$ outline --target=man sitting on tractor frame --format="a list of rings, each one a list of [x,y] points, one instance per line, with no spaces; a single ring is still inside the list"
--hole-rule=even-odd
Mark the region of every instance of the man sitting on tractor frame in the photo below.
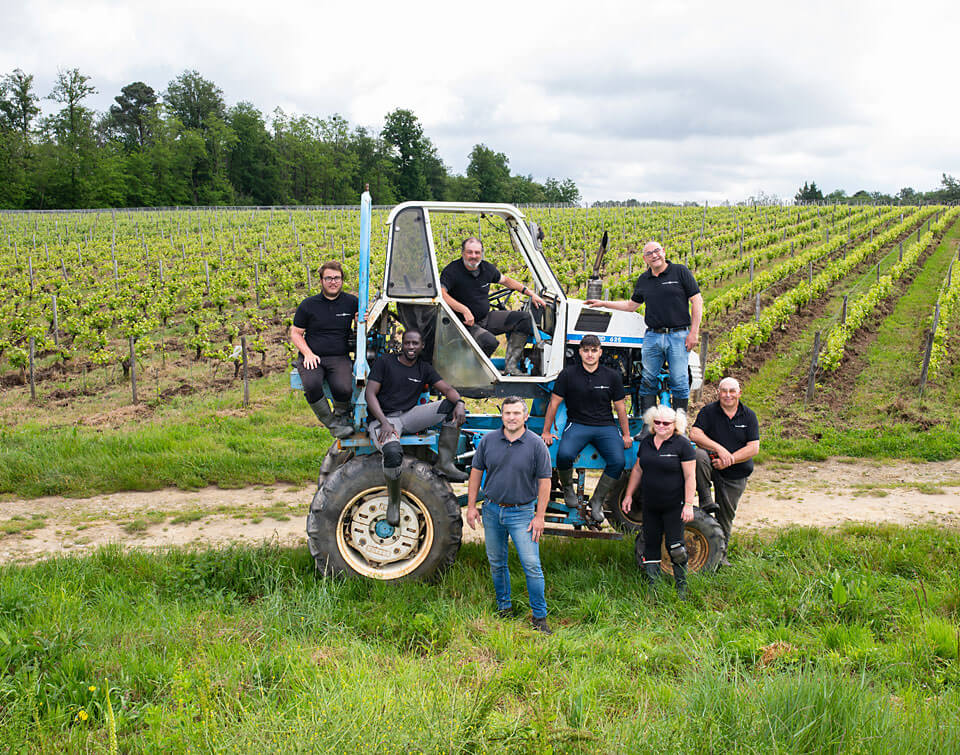
[[[443,380],[430,363],[422,361],[423,337],[419,330],[411,328],[404,332],[400,354],[385,354],[375,362],[368,377],[365,395],[368,412],[372,419],[368,424],[369,439],[382,454],[384,475],[388,493],[387,522],[394,527],[399,526],[403,449],[399,440],[401,435],[416,433],[443,422],[438,444],[438,458],[434,469],[452,482],[464,482],[468,476],[456,468],[454,463],[460,432],[459,428],[466,419],[464,403],[456,389]],[[417,404],[421,393],[431,385],[446,398],[425,404]]]
[[[471,236],[463,241],[461,258],[450,262],[442,271],[440,277],[441,290],[443,299],[462,319],[469,332],[488,357],[495,351],[498,345],[497,334],[507,333],[507,347],[505,357],[504,374],[515,376],[526,374],[520,368],[519,363],[526,342],[533,332],[533,323],[529,313],[521,311],[491,311],[488,298],[490,284],[497,284],[530,296],[531,303],[543,309],[546,305],[543,299],[525,285],[503,274],[491,263],[483,259],[483,245],[479,239]]]

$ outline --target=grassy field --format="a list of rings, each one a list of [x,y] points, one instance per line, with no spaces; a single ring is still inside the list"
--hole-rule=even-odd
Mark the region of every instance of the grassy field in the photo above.
[[[849,527],[838,533],[792,528],[771,539],[739,538],[732,553],[733,569],[691,578],[691,600],[681,604],[665,580],[651,597],[639,581],[631,542],[547,542],[543,554],[554,637],[537,636],[528,627],[521,570],[512,564],[517,618],[497,619],[482,545],[466,544],[455,566],[437,585],[318,580],[306,549],[266,548],[148,553],[107,548],[85,558],[60,558],[30,566],[0,568],[0,747],[17,752],[102,752],[115,746],[121,752],[421,752],[951,752],[960,751],[960,586],[955,565],[960,554],[960,533],[927,529]]]
[[[314,479],[331,437],[315,420],[300,394],[289,391],[285,375],[274,375],[252,383],[251,407],[244,408],[238,391],[198,393],[143,407],[137,412],[119,413],[112,422],[89,424],[81,414],[35,406],[26,408],[17,422],[0,429],[0,497],[32,497],[50,495],[76,497],[127,490],[152,490],[169,486],[190,489],[213,485],[230,487],[279,482],[302,484]],[[836,455],[885,459],[939,460],[960,457],[960,416],[946,420],[932,433],[926,425],[902,420],[838,426],[815,407],[806,412],[801,405],[790,415],[764,396],[765,386],[776,381],[768,376],[785,359],[790,370],[790,353],[768,361],[752,382],[747,383],[744,399],[758,410],[764,439],[759,460],[822,460]],[[935,391],[956,393],[956,387],[938,387]],[[801,432],[792,424],[803,421]]]

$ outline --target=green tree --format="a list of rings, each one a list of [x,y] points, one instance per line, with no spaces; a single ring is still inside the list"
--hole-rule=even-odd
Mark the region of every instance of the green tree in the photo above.
[[[0,82],[0,123],[5,127],[18,131],[25,137],[31,132],[33,121],[40,112],[38,96],[33,92],[33,75],[28,75],[18,68],[10,74],[6,74]]]
[[[545,201],[552,203],[569,203],[571,204],[579,202],[581,197],[579,190],[573,180],[569,178],[564,179],[560,181],[554,178],[548,178],[544,185]]]
[[[373,201],[377,204],[394,204],[397,200],[396,190],[391,179],[392,167],[390,156],[390,146],[381,138],[371,135],[364,127],[357,127],[351,136],[351,149],[357,158],[357,181],[352,188],[355,196],[359,196],[365,184],[369,184]],[[445,194],[434,194],[435,198]]]
[[[391,148],[395,174],[394,182],[401,201],[431,198],[427,178],[427,162],[432,146],[424,136],[422,126],[411,110],[398,108],[386,116],[385,123],[380,135]]]
[[[943,173],[941,183],[943,188],[938,191],[932,193],[936,195],[936,201],[952,203],[956,203],[960,202],[960,181],[951,175]]]
[[[822,201],[823,197],[821,190],[817,187],[815,182],[811,182],[809,185],[805,182],[804,184],[795,196],[795,200],[799,202]]]
[[[19,68],[0,79],[0,207],[13,208],[25,207],[28,202],[31,161],[33,146],[31,139],[34,120],[40,111],[38,104],[39,99],[33,91],[33,76],[26,74]]]
[[[97,145],[94,130],[94,112],[83,104],[83,100],[98,90],[90,83],[90,77],[83,74],[76,68],[59,71],[55,84],[48,98],[63,105],[62,109],[46,121],[45,126],[47,137],[55,142],[56,158],[65,169],[54,172],[48,185],[53,206],[64,207],[86,207],[92,199],[91,177],[95,166]]]
[[[212,118],[224,119],[226,113],[222,90],[212,82],[205,79],[195,70],[186,70],[168,84],[167,90],[162,97],[169,113],[178,118],[185,128],[205,130],[210,127]]]
[[[158,99],[153,88],[140,81],[125,85],[121,90],[121,94],[115,97],[116,104],[111,106],[106,119],[106,126],[109,134],[123,142],[127,149],[143,148],[149,137],[150,112],[158,104]]]
[[[470,154],[470,159],[467,170],[467,176],[474,179],[477,183],[479,188],[479,201],[486,202],[498,202],[509,201],[509,185],[510,175],[508,157],[503,153],[497,153],[482,144],[476,144]]]
[[[229,153],[228,177],[237,194],[237,202],[250,203],[260,205],[279,203],[278,162],[275,147],[265,126],[263,115],[249,102],[240,102],[228,110],[226,121],[236,136],[236,141]]]

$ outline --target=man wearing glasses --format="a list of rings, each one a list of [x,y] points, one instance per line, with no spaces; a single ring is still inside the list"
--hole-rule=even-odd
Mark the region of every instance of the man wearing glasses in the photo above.
[[[327,261],[320,267],[322,293],[303,299],[296,311],[290,331],[290,339],[300,352],[296,363],[304,388],[306,400],[322,424],[337,438],[344,438],[354,433],[350,417],[353,382],[348,342],[358,311],[358,300],[356,296],[343,292],[343,269],[338,261]],[[328,403],[323,390],[324,381],[328,383],[333,400],[333,411]]]
[[[686,411],[689,399],[688,354],[697,344],[703,309],[703,299],[696,281],[690,270],[682,264],[667,261],[663,248],[657,241],[650,241],[643,247],[643,257],[648,269],[638,277],[630,301],[586,300],[585,305],[635,312],[641,304],[646,304],[644,316],[646,327],[641,354],[642,363],[641,414],[656,404],[656,379],[666,360],[669,370],[669,382],[674,408]]]

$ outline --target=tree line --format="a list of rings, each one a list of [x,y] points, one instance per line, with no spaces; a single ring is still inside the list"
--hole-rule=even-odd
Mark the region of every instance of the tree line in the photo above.
[[[862,189],[850,196],[842,189],[837,189],[825,195],[815,181],[805,182],[798,190],[794,198],[796,202],[824,202],[830,204],[901,204],[908,205],[931,204],[955,204],[960,202],[960,181],[949,174],[943,173],[940,188],[928,191],[918,191],[910,187],[905,187],[895,194],[887,194],[877,191],[870,192]]]
[[[326,118],[288,114],[277,108],[268,117],[247,101],[227,106],[221,89],[194,70],[183,71],[160,93],[140,80],[123,87],[106,113],[96,112],[84,104],[97,91],[90,78],[75,68],[59,71],[52,91],[45,98],[62,105],[55,114],[43,118],[31,75],[18,69],[0,78],[0,209],[31,209],[205,205],[354,205],[367,182],[377,204],[391,204],[408,199],[526,203],[573,203],[581,198],[573,180],[548,178],[542,183],[510,171],[508,156],[479,143],[473,147],[465,175],[452,174],[412,110],[399,108],[387,114],[380,132],[351,124],[337,113]]]

